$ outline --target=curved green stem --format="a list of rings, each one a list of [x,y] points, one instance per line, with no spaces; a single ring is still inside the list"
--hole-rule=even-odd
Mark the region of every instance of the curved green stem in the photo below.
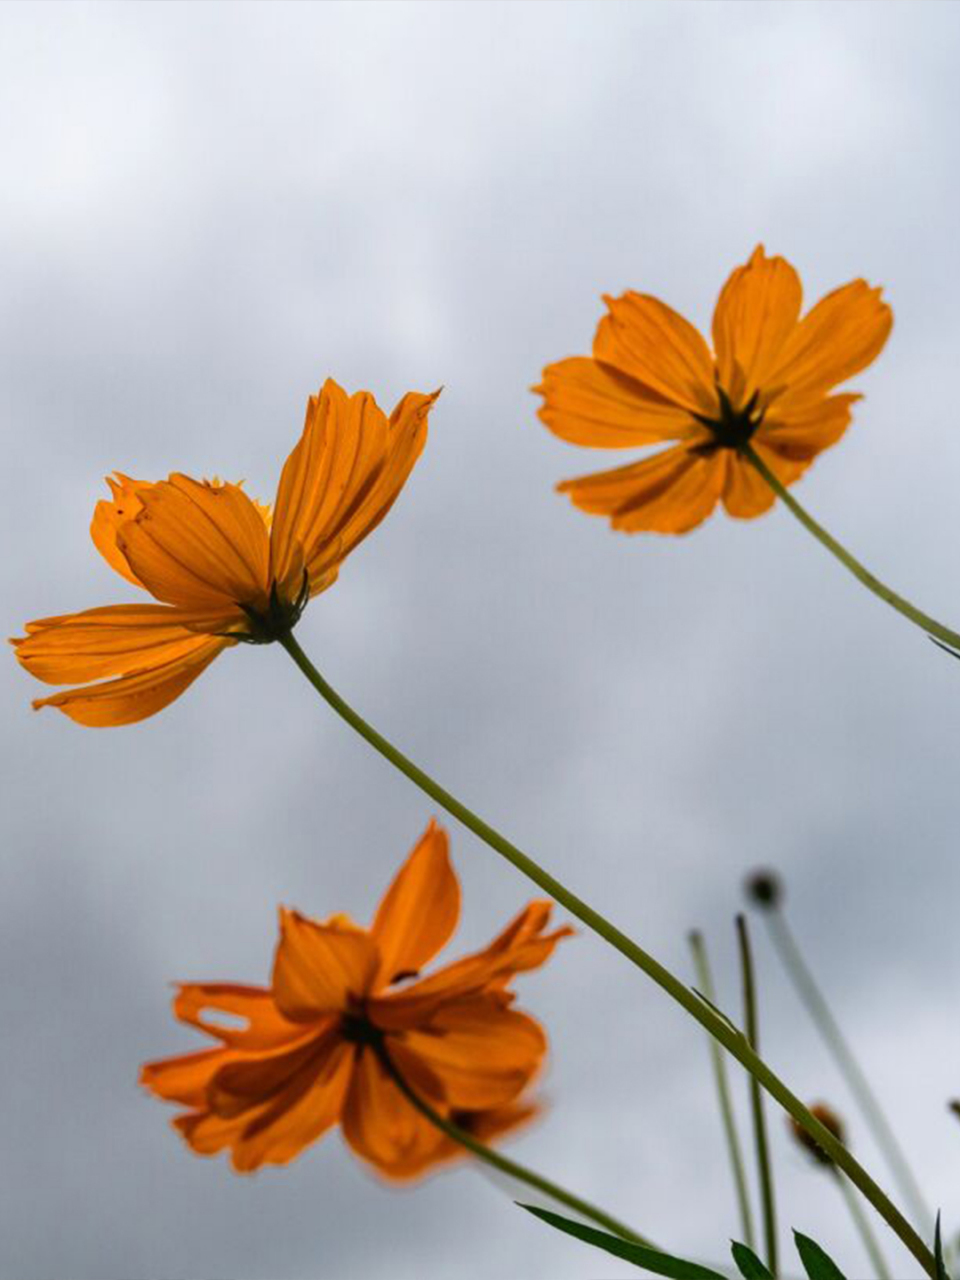
[[[883,1253],[858,1200],[846,1179],[836,1168],[832,1168],[832,1172],[873,1266],[878,1280],[892,1280]]]
[[[424,1099],[413,1090],[396,1067],[385,1048],[381,1046],[374,1050],[384,1068],[407,1099],[431,1124],[483,1162],[502,1173],[521,1182],[619,1237],[650,1248],[654,1247],[650,1241],[604,1211],[561,1187],[549,1179],[504,1156],[480,1141],[475,1136],[441,1115]]]
[[[952,630],[917,608],[882,582],[868,570],[806,511],[762,460],[750,444],[741,445],[739,451],[753,466],[801,524],[865,586],[875,595],[928,634],[955,651],[960,650],[960,633]]]
[[[934,1257],[918,1234],[872,1178],[826,1128],[755,1053],[739,1029],[687,987],[664,966],[423,771],[362,718],[319,673],[290,632],[278,640],[313,687],[342,719],[412,782],[594,932],[627,957],[731,1053],[792,1118],[834,1159],[933,1280],[937,1277]]]
[[[774,905],[763,910],[774,947],[810,1016],[844,1075],[906,1201],[916,1219],[932,1234],[933,1219],[908,1162],[875,1094],[843,1034],[801,953],[781,907]]]
[[[752,1216],[744,1165],[727,1078],[725,1057],[716,1041],[710,1036],[709,1044],[718,1100],[740,1215],[743,1242],[753,1250],[755,1242]],[[705,944],[702,936],[697,930],[690,934],[689,940],[694,959],[699,988],[710,1003],[715,1003],[715,992]]]
[[[750,1094],[764,1225],[767,1265],[772,1275],[776,1278],[778,1267],[777,1230],[773,1181],[762,1094],[757,1080],[753,1076],[750,1080]],[[751,1049],[757,1052],[759,1043],[757,1003],[753,962],[746,919],[738,914],[736,921],[741,962],[745,1031]]]

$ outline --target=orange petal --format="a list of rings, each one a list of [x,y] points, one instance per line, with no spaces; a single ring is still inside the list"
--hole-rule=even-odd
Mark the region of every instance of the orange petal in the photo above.
[[[623,372],[672,403],[688,411],[715,415],[718,405],[714,380],[714,363],[708,347],[700,333],[678,313],[654,297],[629,291],[618,298],[604,297],[610,313],[600,321],[593,347],[594,358]]]
[[[325,1014],[345,1011],[350,1001],[362,999],[369,990],[378,966],[378,952],[375,944],[366,931],[339,923],[320,924],[290,910],[280,909],[281,935],[274,962],[272,988],[277,1006],[283,1016],[295,1022],[309,1021]]]
[[[892,311],[881,299],[881,289],[871,287],[861,278],[826,295],[801,321],[783,347],[775,366],[769,373],[770,388],[783,387],[783,395],[775,401],[780,410],[793,409],[817,399],[870,364],[882,350],[892,326]]]
[[[59,693],[33,702],[35,710],[46,706],[56,707],[77,723],[90,727],[109,727],[135,723],[160,711],[184,692],[224,648],[234,644],[232,640],[210,636],[196,636],[196,645],[189,654],[159,666],[113,680]]]
[[[290,1162],[337,1122],[341,1114],[354,1069],[355,1047],[342,1041],[337,1043],[314,1076],[295,1080],[265,1109],[252,1118],[232,1145],[232,1163],[237,1172],[249,1172],[265,1164],[281,1165]]]
[[[317,395],[309,399],[303,434],[284,466],[276,498],[271,540],[272,574],[285,597],[299,590],[298,557],[307,565],[312,594],[317,594],[335,578],[337,566],[386,514],[400,492],[425,443],[427,414],[437,395],[407,394],[387,419],[368,391],[350,396],[330,378]]]
[[[141,1067],[140,1084],[162,1100],[177,1102],[190,1107],[197,1107],[206,1105],[207,1090],[213,1077],[220,1068],[238,1057],[234,1051],[224,1048],[215,1048],[179,1056],[148,1062]]]
[[[733,272],[722,290],[713,316],[713,337],[718,379],[735,405],[743,405],[757,389],[765,386],[767,377],[798,322],[802,301],[801,283],[793,267],[782,257],[767,257],[759,245],[747,263]]]
[[[728,514],[737,518],[747,519],[757,517],[771,508],[776,499],[775,493],[750,462],[731,453],[728,464],[727,477],[723,495],[723,502]],[[798,461],[786,459],[754,438],[753,446],[762,460],[785,486],[793,483],[810,464],[810,459]]]
[[[304,1025],[288,1022],[277,1009],[271,989],[230,983],[212,983],[204,984],[186,983],[179,985],[173,1004],[174,1015],[180,1020],[219,1039],[226,1045],[236,1048],[259,1050],[270,1049],[304,1036]],[[245,1027],[219,1022],[203,1016],[208,1010],[246,1021]]]
[[[269,595],[269,541],[262,513],[238,485],[201,483],[177,474],[139,494],[144,508],[134,520],[119,527],[116,543],[137,577],[157,599],[186,608],[210,611],[243,604],[259,609],[266,607]]]
[[[238,1054],[218,1070],[211,1080],[207,1092],[208,1108],[222,1116],[229,1117],[269,1102],[285,1091],[295,1079],[304,1078],[308,1082],[320,1074],[336,1046],[341,1043],[338,1020],[329,1019],[302,1035],[300,1041],[261,1052]]]
[[[445,831],[432,820],[426,831],[408,857],[380,904],[370,932],[381,954],[377,984],[387,985],[400,975],[413,976],[440,951],[456,928],[460,907],[460,888],[449,858],[449,841]]]
[[[344,1137],[355,1153],[389,1176],[390,1169],[411,1161],[420,1162],[431,1157],[444,1142],[444,1135],[414,1109],[387,1074],[372,1051],[366,1050],[359,1054],[341,1117]]]
[[[250,1122],[250,1113],[227,1118],[221,1117],[211,1112],[200,1110],[175,1117],[172,1123],[193,1151],[198,1155],[211,1156],[233,1145],[239,1138],[243,1130]]]
[[[525,1014],[503,1007],[502,1001],[490,996],[480,996],[443,1006],[424,1029],[405,1032],[404,1042],[409,1052],[420,1058],[442,1082],[446,1102],[451,1106],[475,1109],[501,1105],[517,1098],[540,1068],[547,1047],[546,1036],[537,1022]]]
[[[544,369],[544,382],[532,389],[543,396],[545,402],[537,415],[556,436],[571,443],[593,447],[620,448],[685,438],[697,429],[689,414],[617,368],[587,357],[573,357],[551,364]]]
[[[788,413],[779,402],[774,405],[754,437],[754,443],[766,446],[786,459],[801,461],[811,461],[817,454],[836,443],[844,434],[850,422],[852,405],[862,397],[855,394],[840,394],[816,400],[811,404]]]
[[[534,1102],[516,1102],[505,1106],[476,1111],[453,1111],[450,1118],[457,1126],[486,1144],[515,1131],[531,1121],[540,1111]],[[445,1139],[433,1152],[413,1157],[390,1166],[380,1165],[380,1171],[393,1181],[407,1182],[450,1162],[467,1155],[465,1148],[451,1139]]]
[[[482,951],[469,955],[400,991],[367,1001],[368,1014],[376,1025],[386,1029],[414,1029],[422,1026],[443,1004],[483,992],[492,985],[503,987],[517,973],[538,968],[549,958],[558,941],[573,934],[570,926],[562,926],[549,933],[544,932],[549,922],[553,904],[548,900],[534,900]]]
[[[200,615],[160,605],[118,605],[96,608],[75,614],[41,619],[27,624],[27,636],[13,641],[19,662],[35,677],[48,683],[82,683],[114,675],[136,674],[190,658],[207,644],[210,636],[198,633],[224,629],[231,621],[223,615]]]
[[[153,488],[148,482],[137,481],[119,473],[106,477],[106,482],[111,489],[112,499],[103,499],[97,502],[90,528],[91,537],[98,549],[112,568],[133,584],[142,587],[143,585],[132,570],[118,545],[117,536],[121,526],[134,518],[144,508],[139,495]]]
[[[337,1122],[352,1072],[354,1051],[352,1046],[339,1042],[312,1075],[301,1073],[276,1095],[265,1102],[225,1117],[202,1109],[175,1118],[174,1124],[196,1154],[213,1155],[226,1148],[232,1149],[233,1167],[239,1172],[250,1172],[264,1164],[286,1164]]]
[[[558,486],[558,491],[567,493],[575,506],[589,513],[607,515],[613,528],[631,533],[640,531],[677,534],[687,532],[708,518],[718,501],[725,470],[724,450],[708,454],[697,453],[685,446],[675,446],[642,461],[620,468],[566,481]]]

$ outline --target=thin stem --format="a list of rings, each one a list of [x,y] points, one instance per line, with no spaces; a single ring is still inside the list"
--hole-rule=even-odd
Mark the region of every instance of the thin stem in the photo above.
[[[742,1240],[753,1250],[755,1242],[752,1216],[744,1166],[726,1072],[726,1059],[717,1042],[712,1037],[708,1039],[719,1105],[740,1214]],[[715,992],[705,944],[701,934],[695,931],[690,934],[689,940],[696,970],[698,986],[711,1004],[715,1004]]]
[[[654,1247],[650,1241],[604,1211],[561,1187],[549,1179],[504,1156],[480,1141],[476,1137],[441,1115],[423,1098],[412,1089],[396,1067],[385,1048],[381,1046],[374,1050],[383,1066],[408,1101],[435,1127],[489,1166],[521,1182],[619,1237],[650,1248]]]
[[[919,1235],[873,1179],[755,1053],[737,1027],[703,1001],[665,967],[419,768],[348,705],[312,664],[290,632],[279,640],[306,678],[330,706],[375,749],[422,790],[582,922],[627,957],[726,1048],[819,1145],[823,1147],[880,1214],[929,1276],[936,1280],[936,1265],[932,1254]]]
[[[846,1179],[834,1166],[831,1170],[873,1266],[878,1280],[891,1280],[891,1276],[878,1242],[863,1211],[859,1201]]]
[[[905,1155],[896,1138],[874,1093],[803,957],[782,910],[775,905],[764,910],[772,943],[810,1016],[847,1081],[849,1087],[887,1162],[905,1200],[910,1204],[912,1213],[932,1236],[933,1219]]]
[[[750,444],[740,445],[740,452],[753,466],[801,524],[865,586],[878,597],[931,636],[936,638],[954,651],[960,650],[960,635],[917,608],[882,582],[868,570],[808,513],[766,465]]]
[[[755,1076],[750,1078],[750,1094],[764,1225],[764,1233],[768,1268],[773,1275],[777,1276],[777,1229],[774,1190],[762,1094]],[[754,971],[747,923],[743,914],[736,917],[741,964],[745,1028],[748,1041],[754,1051],[758,1051],[758,1017]]]

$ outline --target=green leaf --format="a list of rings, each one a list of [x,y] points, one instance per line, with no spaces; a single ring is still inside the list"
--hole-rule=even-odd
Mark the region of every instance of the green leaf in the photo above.
[[[810,1280],[846,1280],[845,1276],[822,1248],[813,1240],[799,1232],[793,1231],[796,1247],[804,1267]]]
[[[935,1234],[935,1256],[937,1276],[937,1280],[950,1280],[943,1257],[941,1231],[941,1213],[938,1211],[936,1219]]]
[[[654,1274],[673,1280],[724,1280],[722,1274],[695,1263],[676,1258],[538,1207],[520,1203],[520,1206],[536,1217],[559,1230],[633,1264]]]
[[[712,1001],[700,990],[696,987],[691,987],[691,989],[697,997],[713,1011],[739,1038],[743,1039],[743,1031],[723,1010]]]
[[[771,1272],[755,1253],[746,1245],[733,1241],[731,1245],[731,1251],[735,1262],[744,1280],[775,1280]]]
[[[960,654],[952,647],[944,643],[932,636],[927,636],[931,641],[945,652],[954,657],[960,659]]]

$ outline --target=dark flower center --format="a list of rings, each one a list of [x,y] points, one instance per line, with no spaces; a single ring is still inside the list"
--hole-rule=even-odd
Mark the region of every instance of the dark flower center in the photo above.
[[[749,441],[761,424],[764,411],[756,409],[760,392],[756,391],[742,408],[735,408],[725,390],[718,383],[716,387],[719,404],[719,414],[714,417],[693,412],[693,417],[709,429],[713,438],[707,442],[694,447],[692,452],[708,457],[721,448],[739,449]]]
[[[248,644],[264,644],[273,642],[290,633],[298,621],[309,599],[310,587],[308,574],[305,568],[300,592],[294,601],[281,600],[275,581],[272,586],[267,610],[259,610],[238,601],[239,606],[248,618],[249,628],[246,634],[236,634],[232,637]]]
[[[361,1047],[366,1046],[378,1051],[382,1048],[385,1036],[384,1032],[370,1021],[363,1012],[351,1013],[341,1014],[340,1031],[344,1039]]]

